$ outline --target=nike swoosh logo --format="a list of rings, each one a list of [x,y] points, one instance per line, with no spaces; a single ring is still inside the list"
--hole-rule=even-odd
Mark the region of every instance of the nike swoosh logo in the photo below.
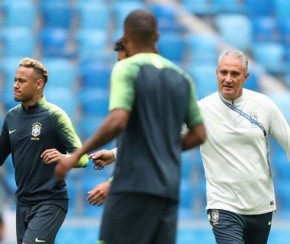
[[[39,239],[40,238],[35,238],[35,242],[38,243],[45,243],[47,241],[43,240]]]
[[[15,129],[13,130],[9,130],[9,134],[11,134],[15,132],[17,130]]]

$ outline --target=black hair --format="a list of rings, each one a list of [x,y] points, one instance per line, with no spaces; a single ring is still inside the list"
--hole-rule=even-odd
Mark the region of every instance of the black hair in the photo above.
[[[114,51],[118,51],[117,52],[122,50],[126,50],[125,49],[123,42],[123,38],[121,38],[117,40],[114,45]]]

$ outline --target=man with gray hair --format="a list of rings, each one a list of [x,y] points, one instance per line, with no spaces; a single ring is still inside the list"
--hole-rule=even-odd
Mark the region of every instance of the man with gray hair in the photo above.
[[[57,160],[60,154],[71,153],[81,146],[81,142],[75,131],[71,122],[67,114],[61,109],[55,105],[47,102],[43,95],[44,89],[48,79],[48,72],[44,65],[35,59],[29,58],[25,58],[20,61],[15,77],[14,87],[14,101],[22,102],[8,111],[5,117],[0,137],[0,166],[2,166],[8,156],[11,154],[15,171],[15,178],[17,189],[15,193],[17,202],[16,213],[16,221],[17,243],[20,244],[45,243],[50,244],[54,243],[55,237],[65,218],[68,208],[68,197],[66,184],[64,180],[57,180],[54,174],[55,164],[46,165],[41,157],[43,151],[49,148],[50,152],[48,156],[53,160]],[[77,166],[82,167],[86,166],[88,162],[88,158],[85,154],[78,162]]]
[[[198,102],[204,118],[207,131],[207,140],[200,146],[206,179],[207,211],[217,243],[224,244],[241,243],[250,244],[266,244],[268,239],[272,220],[272,214],[276,209],[276,202],[268,155],[268,136],[272,136],[282,147],[290,159],[290,132],[288,123],[276,105],[265,95],[242,87],[249,77],[247,57],[240,50],[226,50],[219,58],[216,72],[219,91],[208,96]]]

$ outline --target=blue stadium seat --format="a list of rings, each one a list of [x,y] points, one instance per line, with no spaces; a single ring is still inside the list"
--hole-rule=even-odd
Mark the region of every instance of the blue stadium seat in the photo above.
[[[4,114],[1,113],[0,116],[0,128],[2,128],[4,121]],[[2,92],[1,90],[0,95],[0,97],[3,102]],[[2,107],[2,103],[0,106]]]
[[[64,224],[60,229],[56,238],[55,244],[65,244],[80,243],[89,244],[93,244],[97,243],[99,230],[97,226],[95,226],[91,228],[79,226],[75,227],[76,226],[70,226],[69,224],[65,227],[65,222]]]
[[[220,14],[215,17],[215,24],[219,32],[227,43],[243,51],[245,51],[249,50],[252,43],[252,26],[250,21],[248,17],[244,15],[238,14]]]
[[[90,3],[99,4],[106,4],[109,2],[106,0],[76,0],[74,1],[76,5],[87,4],[87,3],[92,4]]]
[[[191,64],[212,63],[216,63],[218,59],[219,38],[216,35],[212,34],[191,34],[186,36],[185,40],[186,44],[186,50],[188,50],[189,59],[189,63]]]
[[[190,181],[193,172],[192,172],[194,168],[194,155],[191,149],[187,151],[182,153],[181,158],[181,176],[183,180]]]
[[[45,27],[64,28],[69,29],[71,28],[73,13],[72,5],[67,1],[42,1],[40,5],[40,12],[42,19],[42,26]]]
[[[4,166],[6,167],[7,171],[7,173],[5,175],[5,182],[6,180],[8,190],[13,193],[16,191],[17,187],[15,180],[15,169],[13,165],[12,158],[12,157],[13,156],[9,155],[5,162]],[[1,124],[1,128],[2,130],[2,126]]]
[[[236,0],[212,0],[212,1],[216,7],[218,12],[221,13],[239,13],[243,14],[245,11],[244,1]]]
[[[18,2],[19,4],[19,0],[1,0],[1,6],[4,6],[8,4],[12,4],[13,3],[14,4]],[[34,0],[21,0],[21,2],[25,2],[25,3],[29,4],[34,2]]]
[[[282,148],[278,142],[271,137],[269,139],[270,156],[271,160],[274,159],[275,159],[275,155],[279,154],[283,154],[284,153]]]
[[[287,244],[290,238],[289,231],[289,229],[288,228],[284,228],[280,226],[275,227],[277,228],[272,228],[269,236],[268,243],[271,244]],[[285,210],[281,211],[278,207],[277,215],[276,219],[279,221],[278,217],[284,220],[288,221],[289,219],[289,210],[287,215],[286,213],[285,215]],[[276,220],[274,219],[275,222],[276,224]],[[275,214],[274,213],[274,217],[275,218]]]
[[[177,19],[177,9],[175,4],[171,4],[165,3],[167,4],[161,3],[153,3],[149,5],[149,10],[156,16],[158,23],[158,27],[161,32],[169,31],[173,31],[182,32],[184,29]]]
[[[273,0],[274,9],[275,17],[279,19],[285,19],[289,18],[290,14],[290,8],[289,1],[287,0]]]
[[[116,41],[120,39],[123,35],[123,30],[121,29],[117,29],[119,30],[112,30],[112,34],[111,32],[112,36],[111,41],[112,42],[111,46],[113,47],[113,46],[115,42]]]
[[[289,124],[290,122],[290,109],[289,111],[290,103],[290,93],[288,90],[287,92],[279,93],[278,92],[274,93],[270,93],[268,94],[270,98],[274,101],[281,111],[285,117]]]
[[[279,35],[279,40],[286,48],[289,47],[290,39],[290,18],[286,18],[288,19],[278,19],[277,22],[278,29]],[[288,60],[290,61],[290,57]]]
[[[185,56],[186,45],[182,35],[178,33],[174,32],[164,32],[160,37],[157,44],[159,52],[162,56],[174,62],[179,63],[183,61]]]
[[[71,60],[63,58],[42,58],[42,62],[46,67],[48,70],[48,79],[47,86],[48,86],[55,89],[56,88],[63,88],[67,89],[71,91],[75,90],[76,86],[77,70],[75,66],[72,62]]]
[[[82,141],[86,140],[93,135],[103,122],[105,118],[104,116],[99,116],[96,111],[97,111],[97,104],[93,104],[92,106],[94,106],[95,110],[95,114],[91,114],[85,115],[87,114],[82,114],[81,118],[78,123],[77,130],[78,133],[82,140]],[[100,148],[102,149],[108,149],[108,150],[113,148],[116,147],[116,142],[117,141],[113,140]],[[103,169],[103,172],[105,172],[105,176],[110,177],[110,176],[112,172],[109,165]]]
[[[76,98],[76,97],[75,93],[71,90],[63,87],[58,88],[58,87],[49,86],[49,84],[48,83],[46,89],[45,87],[44,95],[47,101],[56,104],[68,114],[74,125],[76,124],[78,108],[79,104]]]
[[[198,183],[194,185],[195,199],[196,208],[200,210],[195,214],[199,215],[199,217],[203,216],[204,212],[202,211],[205,209],[206,205],[206,182],[204,178],[205,177],[201,178]]]
[[[89,3],[85,2],[83,3],[79,2],[77,6],[78,26],[79,29],[92,29],[96,30],[99,29],[103,30],[107,30],[110,28],[111,10],[106,4],[96,3]]]
[[[124,21],[128,14],[132,11],[138,9],[144,9],[145,7],[143,1],[122,0],[122,1],[117,0],[119,1],[114,1],[112,7],[113,5],[113,23],[114,29],[119,30],[123,30],[123,27]]]
[[[13,96],[14,98],[13,90],[14,80],[20,58],[11,57],[7,57],[5,58],[4,58],[0,65],[0,67],[2,75],[1,77],[3,78],[2,83],[3,89],[2,100],[4,107],[5,111],[6,111],[11,108],[18,104],[18,102],[15,102]]]
[[[42,56],[47,57],[60,57],[67,58],[74,57],[75,53],[75,48],[72,48],[72,45],[70,37],[70,33],[67,29],[61,28],[52,28],[48,27],[50,28],[42,28],[39,33],[39,42],[41,50]]]
[[[109,103],[108,99],[109,93],[107,90],[101,89],[82,89],[78,97],[79,97],[79,101],[81,108],[82,113],[84,116],[88,116],[88,115],[92,116],[96,116],[103,117],[107,116],[109,111]]]
[[[207,228],[203,228],[199,226],[192,227],[184,226],[179,226],[177,234],[177,243],[175,244],[199,244],[197,243],[204,244],[211,244],[216,243],[215,240],[214,236],[208,223],[207,222],[208,226],[205,227]],[[202,219],[207,218],[205,214]]]
[[[97,104],[92,104],[93,107],[94,105],[94,114],[87,114],[89,115],[83,114],[81,119],[78,124],[77,129],[78,133],[82,140],[85,140],[92,136],[94,132],[98,129],[103,122],[104,121],[104,117],[102,116],[98,116],[96,110],[97,112]]]
[[[182,179],[181,181],[180,190],[180,198],[179,206],[180,208],[193,209],[194,203],[195,194],[194,193],[194,187],[193,185],[190,181]]]
[[[279,151],[272,153],[271,158],[271,163],[274,176],[276,179],[275,181],[282,181],[289,180],[290,168],[290,167],[286,153],[284,150]]]
[[[205,64],[195,64],[191,67],[188,70],[192,77],[196,86],[197,94],[198,98],[200,99],[212,93],[217,91],[218,87],[217,88],[216,69],[216,64],[209,64],[203,63]]]
[[[244,0],[245,3],[246,13],[249,16],[269,16],[273,15],[274,4],[273,3],[274,0],[267,0],[267,4],[266,5],[264,0]]]
[[[1,54],[4,56],[24,57],[28,56],[32,57],[35,56],[37,44],[36,39],[34,35],[35,34],[31,29],[23,27],[12,27],[8,28],[8,27],[1,31],[0,37],[3,43]]]
[[[285,63],[286,63],[285,65],[287,66],[286,73],[285,82],[286,80],[286,85],[289,87],[290,84],[288,83],[290,82],[289,77],[287,74],[290,66],[290,46],[286,44],[286,46],[284,43],[283,47],[284,45],[285,59]]]
[[[259,92],[261,88],[259,80],[259,76],[256,71],[257,70],[251,70],[250,68],[249,73],[250,74],[247,80],[244,84],[244,88],[245,88]]]
[[[108,36],[108,34],[107,30],[93,30],[81,29],[76,32],[76,33],[74,38],[77,44],[77,52],[78,58],[80,62],[87,60],[94,59],[99,59],[105,56],[105,52],[108,39],[107,34]]]
[[[271,16],[256,16],[252,18],[251,17],[253,36],[253,40],[256,41],[278,41],[279,39],[279,30],[277,22],[275,18]]]
[[[81,214],[85,217],[88,217],[93,218],[91,217],[98,219],[100,219],[102,215],[104,207],[104,205],[98,206],[89,204],[88,202],[85,202],[84,205],[83,213]]]
[[[118,2],[123,2],[127,4],[134,3],[143,3],[143,0],[112,0],[110,1],[114,4],[120,3]]]
[[[3,77],[3,83],[2,83],[4,91],[5,90],[9,90],[13,91],[14,80],[15,76],[18,66],[19,62],[21,58],[15,57],[8,57],[3,59],[0,65],[0,67]]]
[[[4,18],[5,20],[4,22],[6,26],[13,27],[24,27],[32,29],[36,27],[38,14],[36,5],[33,1],[29,1],[25,0],[27,1],[20,1],[16,3],[14,3],[10,1],[5,1],[3,5]],[[26,13],[24,14],[21,13]]]
[[[111,65],[105,63],[98,60],[96,61],[92,61],[84,62],[79,65],[79,71],[81,86],[82,89],[93,89],[98,88],[107,90],[109,89],[111,70]]]
[[[190,0],[181,0],[181,2],[185,8],[185,9],[191,13],[198,15],[213,15],[218,13],[218,9],[216,4],[214,2],[206,0],[198,0],[194,1]]]
[[[285,82],[288,88],[290,89],[290,72],[287,72],[285,79]],[[290,47],[288,50],[289,54],[288,52],[289,58],[288,56],[289,60],[288,58],[288,64],[290,64]]]
[[[5,175],[5,181],[9,190],[14,193],[15,191],[16,193],[17,187],[15,180],[15,174],[13,173],[9,173]]]
[[[261,65],[264,69],[272,74],[284,74],[286,71],[285,61],[284,60],[285,56],[285,52],[284,48],[282,44],[277,42],[255,42],[251,48],[251,52],[255,61]]]
[[[19,102],[14,101],[13,94],[13,88],[10,90],[5,90],[4,93],[5,91],[3,98],[3,103],[5,111],[7,111],[15,106],[19,104]]]
[[[290,183],[289,177],[287,178],[289,179],[283,179],[285,180],[280,179],[275,182],[275,187],[277,199],[277,207],[279,211],[282,214],[279,214],[280,218],[283,218],[283,215],[284,211],[287,212],[287,219],[289,219],[290,205],[290,199],[289,195]],[[288,173],[288,177],[289,175],[290,169],[289,162],[287,169],[285,166],[284,171],[285,169]],[[277,179],[278,178],[281,176],[277,175]],[[287,165],[287,162],[285,162],[286,163]]]
[[[47,100],[50,102],[54,103],[66,111],[73,121],[74,122],[77,116],[78,107],[78,103],[75,92],[76,88],[76,69],[70,60],[59,58],[44,58],[41,60],[48,70],[48,79],[44,93]]]
[[[82,193],[78,186],[79,182],[76,180],[69,174],[67,178],[66,177],[66,182],[68,194],[69,200],[69,210],[68,212],[69,216],[73,216],[75,217],[78,213],[78,203],[80,199],[78,199],[79,194]]]

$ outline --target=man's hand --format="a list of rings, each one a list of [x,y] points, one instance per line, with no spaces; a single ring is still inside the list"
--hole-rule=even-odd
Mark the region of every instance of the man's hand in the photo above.
[[[79,159],[77,155],[73,154],[69,155],[59,153],[56,149],[46,149],[41,155],[42,160],[43,158],[44,163],[48,164],[53,163],[57,163],[56,167],[55,168],[55,173],[58,180],[62,180],[65,178],[68,171],[75,166]]]
[[[109,180],[98,185],[92,190],[89,193],[88,191],[88,195],[87,200],[88,200],[90,204],[95,205],[100,205],[104,203],[108,194],[111,184],[111,183]]]
[[[44,163],[48,164],[58,162],[61,157],[66,155],[61,154],[59,151],[54,148],[50,149],[48,149],[44,151],[41,155],[41,157]]]
[[[105,166],[113,162],[115,159],[113,152],[110,150],[101,150],[99,151],[98,151],[89,155],[89,158],[92,159],[95,165],[98,169],[102,169]]]

